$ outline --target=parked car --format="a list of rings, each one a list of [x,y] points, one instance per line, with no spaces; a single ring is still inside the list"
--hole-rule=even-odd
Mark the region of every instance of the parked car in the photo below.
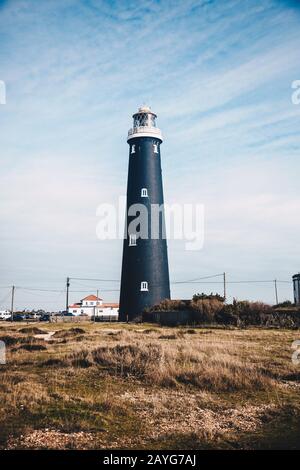
[[[25,315],[27,320],[37,320],[39,319],[41,315],[34,312],[26,312]]]
[[[41,315],[39,319],[41,321],[50,321],[50,314],[45,313]]]
[[[12,315],[12,320],[15,321],[22,321],[26,320],[26,316],[25,314],[17,313]]]

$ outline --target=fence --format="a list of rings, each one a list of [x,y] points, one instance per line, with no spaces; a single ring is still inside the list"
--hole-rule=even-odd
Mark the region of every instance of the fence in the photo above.
[[[170,311],[161,311],[147,312],[143,314],[143,322],[157,323],[166,326],[186,325],[190,325],[194,323],[194,313],[190,310],[174,310]]]

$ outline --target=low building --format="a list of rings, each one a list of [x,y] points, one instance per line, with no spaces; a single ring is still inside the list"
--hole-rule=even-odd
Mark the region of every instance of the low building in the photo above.
[[[95,295],[89,295],[81,300],[81,301],[73,304],[68,307],[68,312],[76,316],[85,315],[101,320],[116,321],[118,320],[119,312],[119,303],[104,303],[102,298],[98,297]]]

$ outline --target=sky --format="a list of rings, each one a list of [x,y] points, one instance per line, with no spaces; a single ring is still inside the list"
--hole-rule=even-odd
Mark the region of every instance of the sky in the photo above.
[[[179,281],[204,277],[226,272],[228,300],[235,298],[275,302],[273,282],[235,283],[239,281],[291,280],[293,274],[300,271],[300,192],[299,188],[300,106],[292,102],[292,82],[300,79],[300,1],[277,0],[219,0],[151,1],[51,0],[44,2],[33,0],[0,0],[0,79],[6,84],[6,104],[0,104],[0,309],[10,307],[10,285],[16,285],[15,304],[17,309],[40,307],[52,311],[64,308],[66,277],[101,279],[106,281],[71,280],[70,302],[77,301],[97,288],[105,301],[118,300],[123,240],[99,240],[96,235],[97,207],[102,203],[115,204],[126,192],[128,157],[127,132],[132,123],[132,114],[145,102],[158,114],[158,123],[165,139],[161,147],[165,202],[204,204],[204,247],[198,251],[186,251],[184,241],[172,240],[168,242],[172,298],[190,298],[196,292],[222,292],[222,278],[218,277],[192,284],[175,284]],[[278,286],[279,300],[292,299],[292,282],[280,282]]]

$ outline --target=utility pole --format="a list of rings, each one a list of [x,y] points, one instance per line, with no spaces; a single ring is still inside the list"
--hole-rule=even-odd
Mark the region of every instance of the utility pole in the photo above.
[[[224,298],[224,302],[226,302],[226,274],[224,271],[223,275],[223,279],[224,291],[224,296],[223,294]]]
[[[15,287],[13,284],[12,288],[11,297],[11,319],[13,322],[14,316],[14,297],[15,291]]]
[[[66,313],[68,313],[69,297],[69,293],[70,279],[71,278],[67,277],[66,284]]]
[[[274,282],[275,292],[276,301],[276,305],[278,305],[279,301],[278,300],[278,290],[277,285],[277,281],[275,278]]]
[[[96,311],[97,308],[97,317],[98,315],[98,302],[99,290],[97,290],[96,298],[97,296],[96,305],[96,309],[95,309],[94,314],[94,323],[96,320]]]

